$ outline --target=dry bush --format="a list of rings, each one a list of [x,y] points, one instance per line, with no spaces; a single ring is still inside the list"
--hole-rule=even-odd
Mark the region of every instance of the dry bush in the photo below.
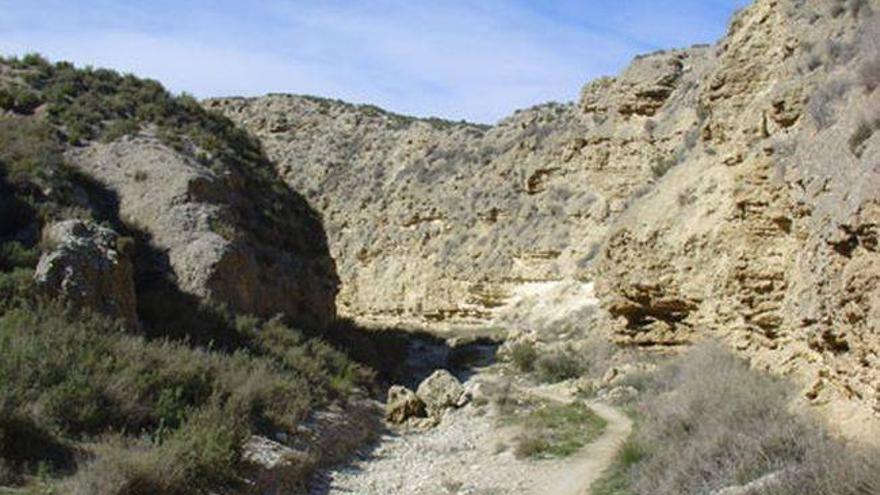
[[[861,158],[867,142],[873,135],[876,129],[880,128],[880,119],[873,122],[866,120],[861,120],[857,125],[855,130],[848,140],[849,149],[856,157]]]
[[[513,345],[510,350],[510,360],[517,370],[528,373],[534,371],[535,363],[538,358],[538,353],[533,344],[525,342],[521,342]]]
[[[570,348],[563,348],[550,351],[538,357],[534,365],[536,376],[541,382],[550,383],[555,383],[581,376],[586,371],[585,362],[582,357],[575,351]]]
[[[810,99],[807,109],[816,126],[819,130],[827,128],[835,123],[835,106],[846,94],[850,87],[850,84],[844,81],[832,81],[818,89]]]
[[[868,92],[873,92],[880,84],[880,56],[875,56],[875,57],[864,62],[859,69],[859,79],[861,83]]]
[[[548,435],[546,431],[542,429],[531,429],[521,432],[515,439],[515,446],[514,453],[517,458],[521,458],[537,457],[547,450],[550,446],[548,439]]]
[[[755,371],[718,345],[706,344],[694,349],[660,369],[655,379],[644,381],[642,397],[637,407],[637,430],[628,442],[615,467],[593,487],[596,495],[627,494],[675,495],[705,493],[733,486],[741,486],[771,473],[779,473],[780,482],[768,487],[764,493],[775,495],[814,494],[819,495],[850,495],[880,493],[880,466],[876,456],[850,450],[824,433],[811,420],[793,415],[786,410],[794,392],[786,383]]]
[[[720,488],[750,480],[778,468],[777,461],[797,454],[794,442],[799,433],[797,424],[787,414],[785,409],[789,396],[782,384],[751,372],[746,365],[719,348],[712,346],[695,349],[678,363],[671,390],[641,404],[644,421],[636,438],[649,454],[635,469],[637,473],[634,485],[636,493],[697,493],[705,487]]]

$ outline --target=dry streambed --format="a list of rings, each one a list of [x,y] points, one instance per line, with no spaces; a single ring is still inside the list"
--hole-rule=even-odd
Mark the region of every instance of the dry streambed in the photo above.
[[[615,409],[600,403],[582,403],[568,389],[540,387],[505,378],[497,366],[480,370],[466,380],[465,386],[473,395],[473,400],[462,408],[447,410],[438,426],[425,431],[389,430],[370,448],[349,464],[325,471],[313,480],[310,495],[339,494],[410,494],[534,494],[577,495],[589,493],[589,485],[613,461],[617,448],[629,433],[631,426],[629,419]]]

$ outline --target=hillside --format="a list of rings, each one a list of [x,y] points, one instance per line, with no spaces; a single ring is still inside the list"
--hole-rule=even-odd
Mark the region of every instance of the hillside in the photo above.
[[[263,449],[281,446],[271,438],[324,429],[326,420],[303,424],[317,409],[342,408],[372,385],[374,374],[319,338],[335,321],[336,276],[319,217],[277,178],[258,144],[225,119],[205,112],[191,97],[172,97],[157,83],[102,70],[78,69],[67,63],[52,64],[37,56],[0,61],[0,336],[0,486],[50,482],[40,493],[177,494],[263,485],[290,488],[303,481],[307,467],[361,443],[371,416],[352,412],[332,421],[339,430],[354,424],[345,441],[333,440],[333,448],[320,446],[322,437],[314,432],[299,453],[301,463],[281,465],[271,476],[259,461]]]
[[[550,104],[520,111],[491,128],[404,118],[377,109],[306,97],[276,95],[253,99],[216,99],[205,102],[258,136],[284,179],[322,213],[342,284],[338,300],[341,313],[366,321],[427,326],[493,324],[500,308],[523,286],[538,282],[595,281],[613,340],[626,345],[675,347],[711,336],[723,337],[758,366],[800,377],[807,402],[828,407],[843,429],[858,435],[880,412],[878,365],[876,247],[878,80],[877,46],[880,28],[870,2],[787,1],[761,0],[735,16],[727,36],[716,45],[642,56],[620,75],[586,84],[578,104]]]

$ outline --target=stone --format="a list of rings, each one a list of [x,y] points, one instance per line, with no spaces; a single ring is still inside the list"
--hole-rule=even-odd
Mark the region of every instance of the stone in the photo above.
[[[296,450],[273,440],[260,436],[253,435],[244,443],[242,450],[242,460],[249,469],[249,481],[255,493],[262,495],[267,495],[281,493],[298,492],[311,474],[316,462],[313,455],[305,451]]]
[[[789,474],[787,469],[769,473],[755,480],[743,485],[728,487],[711,492],[710,495],[750,495],[767,491],[777,488],[784,483],[786,474]]]
[[[415,394],[425,403],[428,414],[434,417],[440,417],[446,409],[459,407],[465,394],[464,388],[459,380],[449,372],[445,370],[437,370],[420,383]]]
[[[385,413],[386,420],[395,424],[404,424],[409,420],[415,418],[422,418],[426,417],[426,405],[414,392],[402,386],[394,385],[388,389]]]
[[[76,220],[68,220],[46,226],[43,233],[43,243],[50,247],[41,257],[34,273],[35,284],[44,292],[79,307],[90,309],[102,314],[122,321],[129,327],[137,327],[136,300],[132,265],[128,253],[120,251],[120,236],[114,231],[91,222]]]
[[[599,394],[599,397],[612,405],[618,406],[627,404],[633,401],[638,395],[638,390],[631,386],[618,386]]]

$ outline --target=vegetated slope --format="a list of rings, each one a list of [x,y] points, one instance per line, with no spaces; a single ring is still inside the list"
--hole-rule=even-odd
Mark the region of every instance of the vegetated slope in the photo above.
[[[255,142],[226,119],[206,112],[191,98],[170,96],[159,84],[102,70],[82,70],[32,56],[0,61],[0,453],[0,486],[29,484],[45,493],[166,494],[233,492],[246,481],[295,484],[319,459],[302,442],[303,421],[317,408],[346,402],[354,390],[370,384],[371,374],[328,345],[311,337],[334,317],[335,276],[318,217],[281,182]],[[253,434],[299,442],[299,452],[274,443],[289,458],[266,480],[247,443]],[[370,431],[364,426],[346,437],[355,444]]]
[[[804,399],[828,409],[850,433],[863,429],[880,411],[876,258],[878,115],[878,3],[872,0],[759,0],[736,15],[727,36],[714,46],[640,57],[618,77],[588,83],[577,104],[552,104],[521,111],[491,127],[409,119],[375,109],[313,98],[277,95],[254,99],[221,99],[206,101],[259,137],[284,178],[325,216],[331,250],[341,269],[340,310],[354,317],[454,323],[487,321],[518,284],[569,278],[594,279],[616,341],[629,345],[672,346],[690,343],[707,335],[720,335],[761,366],[782,373],[796,372],[805,382]]]
[[[324,325],[335,316],[334,300],[337,281],[320,220],[304,201],[281,182],[257,143],[227,120],[204,111],[191,97],[172,98],[158,83],[103,70],[78,70],[66,63],[53,65],[33,56],[20,62],[0,64],[3,84],[2,98],[4,109],[19,113],[35,113],[35,118],[52,126],[68,144],[64,152],[78,174],[90,176],[113,196],[104,209],[141,234],[149,236],[159,255],[150,269],[171,277],[183,292],[264,317],[280,313],[308,325]],[[31,237],[40,235],[31,228]]]

